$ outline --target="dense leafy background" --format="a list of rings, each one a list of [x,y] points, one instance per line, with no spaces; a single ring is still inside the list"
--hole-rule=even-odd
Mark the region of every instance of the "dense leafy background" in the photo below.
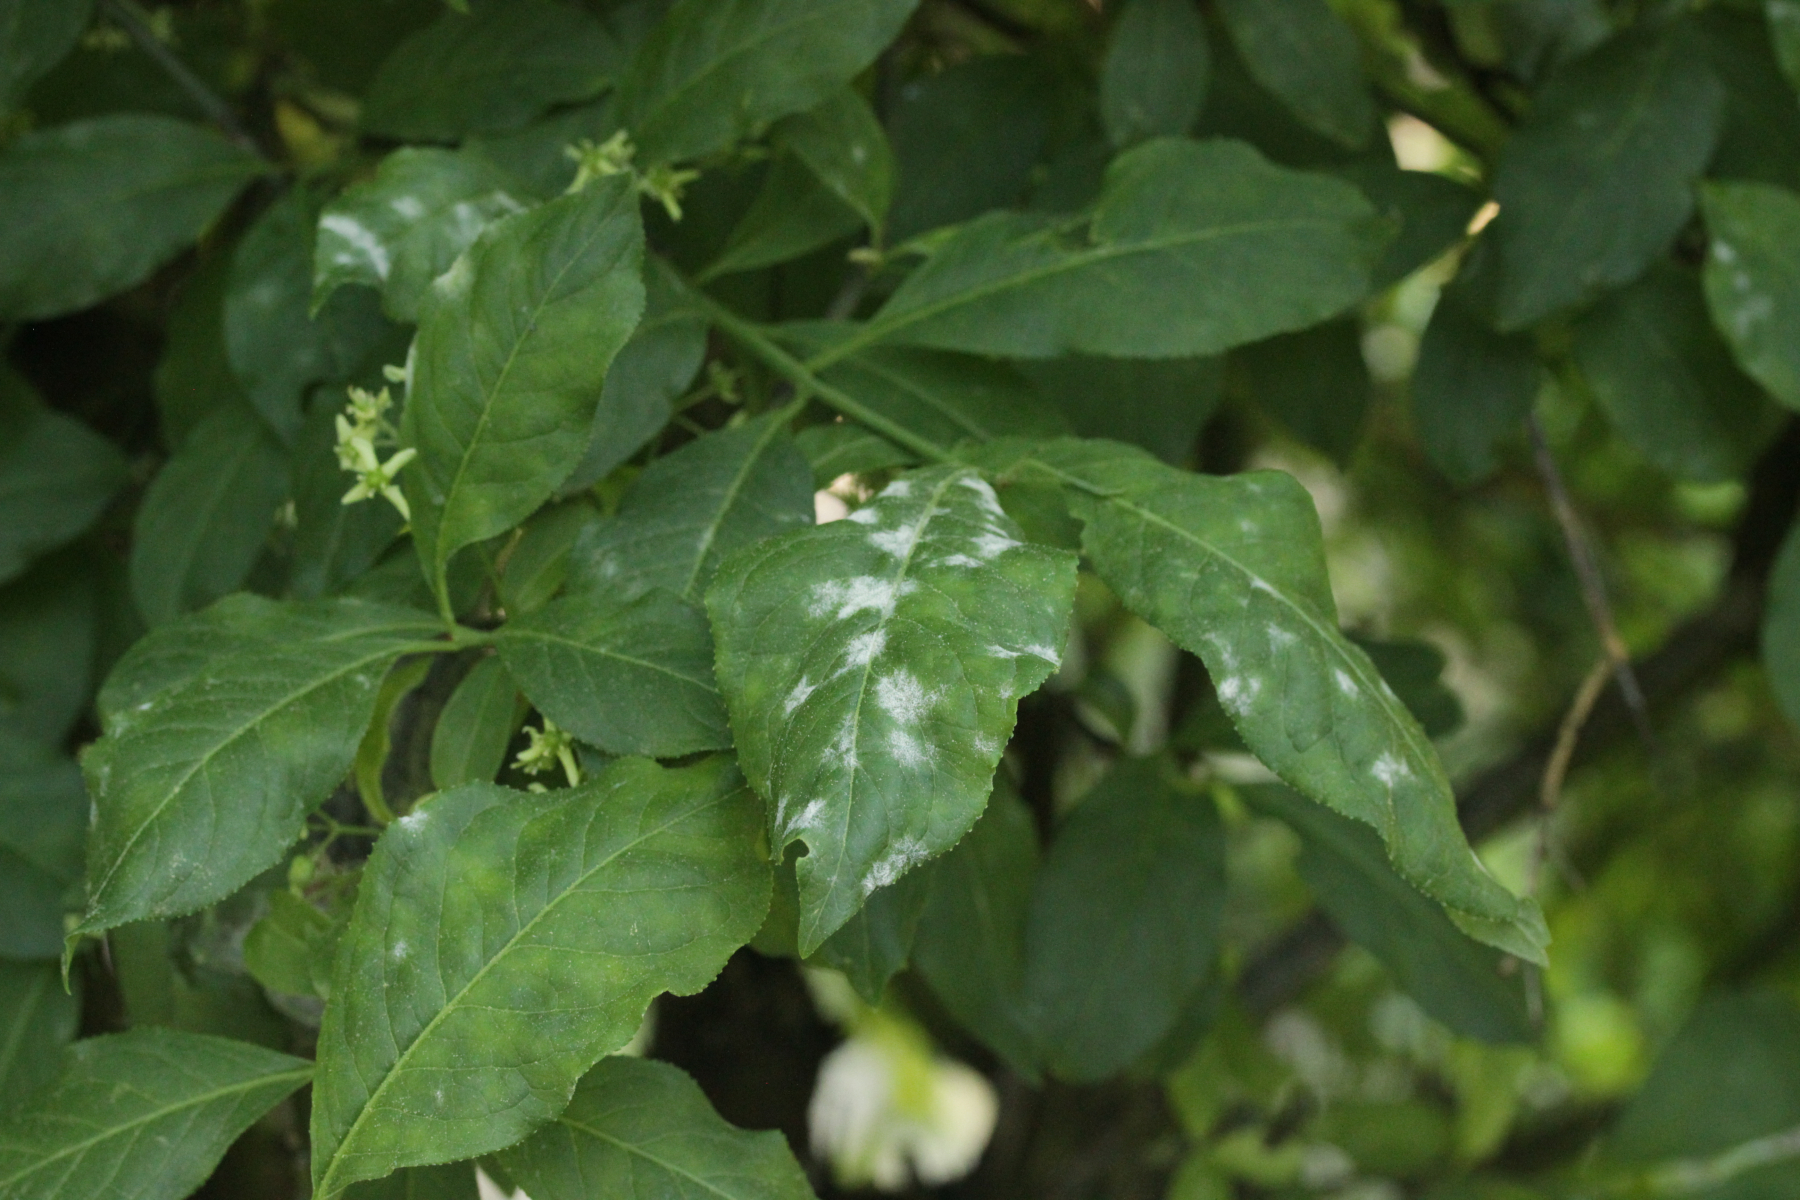
[[[476,1171],[544,1200],[609,1196],[799,1200],[868,1186],[975,1197],[1763,1200],[1800,1194],[1800,13],[1794,0],[353,0],[0,0],[0,1200],[476,1196]]]

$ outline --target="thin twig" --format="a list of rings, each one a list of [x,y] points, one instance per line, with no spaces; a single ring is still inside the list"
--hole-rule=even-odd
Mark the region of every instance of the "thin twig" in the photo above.
[[[128,0],[101,0],[101,6],[107,16],[119,25],[138,47],[146,54],[190,96],[212,122],[219,126],[231,140],[260,157],[267,157],[239,120],[234,110],[166,46]]]
[[[1552,820],[1560,801],[1562,788],[1576,749],[1580,734],[1613,673],[1611,657],[1602,657],[1585,677],[1559,727],[1553,749],[1545,767],[1539,794],[1540,808],[1538,834],[1528,869],[1528,885],[1531,895],[1537,893],[1542,865],[1550,851]]]
[[[1535,413],[1526,419],[1535,459],[1562,533],[1589,613],[1646,751],[1654,755],[1655,740],[1648,716],[1648,707],[1631,662],[1631,654],[1618,633],[1602,572],[1591,544],[1582,527],[1565,482]]]

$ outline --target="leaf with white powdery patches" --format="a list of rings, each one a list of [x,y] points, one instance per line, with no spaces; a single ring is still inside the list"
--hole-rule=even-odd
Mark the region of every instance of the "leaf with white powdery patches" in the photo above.
[[[1702,204],[1711,244],[1703,278],[1706,298],[1715,326],[1731,345],[1741,366],[1787,408],[1800,410],[1800,197],[1784,188],[1758,183],[1709,183],[1701,186]]]
[[[617,177],[497,222],[435,284],[424,306],[402,426],[403,440],[419,454],[403,476],[421,562],[445,612],[450,608],[446,570],[456,550],[513,528],[552,495],[585,453],[609,365],[634,328],[644,307],[643,235],[635,193],[623,177]]]
[[[425,291],[493,220],[522,210],[526,205],[511,193],[515,186],[504,171],[475,154],[420,147],[403,147],[384,158],[373,178],[353,186],[326,206],[318,221],[313,266],[312,308],[315,313],[341,284],[359,284],[382,290],[384,311],[397,320],[416,321]]]
[[[1206,663],[1224,706],[1252,751],[1281,777],[1320,804],[1376,827],[1399,874],[1444,905],[1464,932],[1523,958],[1541,962],[1548,937],[1540,911],[1489,876],[1462,836],[1448,779],[1426,735],[1361,650],[1339,632],[1316,512],[1306,491],[1290,476],[1272,471],[1217,478],[1174,469],[1133,448],[1102,442],[1060,441],[1043,445],[1010,471],[1031,479],[1034,466],[1064,483],[1073,512],[1084,522],[1083,549],[1102,579],[1135,611]]]
[[[621,759],[579,788],[534,795],[473,783],[439,795],[386,831],[365,871],[351,925],[340,946],[320,1040],[312,1122],[313,1190],[321,1198],[400,1168],[471,1157],[510,1146],[563,1111],[584,1072],[631,1039],[654,995],[701,990],[762,923],[768,904],[771,871],[758,846],[760,806],[727,758],[669,770],[642,759]]]
[[[752,783],[772,804],[772,846],[805,841],[810,853],[798,861],[801,953],[810,954],[860,908],[870,893],[958,841],[981,813],[1020,698],[1036,689],[1059,664],[1073,601],[1075,556],[1026,544],[986,483],[968,469],[937,466],[902,477],[848,519],[766,540],[727,559],[706,598],[718,650],[718,677],[743,765]]]
[[[272,863],[300,833],[306,814],[345,777],[371,714],[388,666],[408,650],[429,649],[442,628],[422,613],[350,599],[283,603],[238,594],[141,640],[122,660],[99,701],[106,733],[81,758],[96,813],[88,848],[88,909],[74,936],[99,932],[123,923],[190,912],[230,894]]]

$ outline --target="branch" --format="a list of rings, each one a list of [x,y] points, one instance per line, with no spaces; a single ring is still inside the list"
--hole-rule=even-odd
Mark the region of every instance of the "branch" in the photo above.
[[[1678,627],[1658,650],[1633,665],[1648,710],[1654,714],[1683,699],[1738,659],[1756,650],[1768,573],[1800,501],[1800,421],[1791,421],[1761,458],[1751,480],[1748,499],[1734,536],[1734,561],[1718,601],[1709,609]],[[1325,973],[1346,940],[1323,912],[1316,909],[1249,962],[1238,980],[1238,995],[1253,1014],[1267,1014],[1298,998]],[[1557,748],[1559,722],[1535,735],[1511,758],[1483,772],[1462,789],[1458,805],[1460,823],[1471,844],[1484,840],[1534,805]],[[1569,769],[1591,762],[1636,731],[1630,704],[1613,688],[1592,707]],[[1572,699],[1557,707],[1560,713],[1572,708]]]
[[[235,111],[164,44],[128,0],[101,0],[101,7],[108,17],[119,25],[135,44],[184,90],[210,120],[217,125],[234,142],[260,157],[267,157],[239,120]]]

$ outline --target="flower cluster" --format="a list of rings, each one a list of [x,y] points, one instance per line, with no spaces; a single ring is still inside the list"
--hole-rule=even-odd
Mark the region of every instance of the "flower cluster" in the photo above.
[[[602,144],[584,138],[565,148],[565,155],[577,164],[577,175],[567,191],[578,192],[596,179],[621,174],[630,174],[639,193],[658,201],[674,222],[682,219],[680,200],[685,187],[699,177],[699,172],[658,163],[642,173],[633,165],[636,149],[625,130],[621,130]]]
[[[537,775],[552,770],[560,764],[571,787],[579,786],[583,774],[574,754],[574,741],[570,734],[556,726],[546,716],[541,729],[527,726],[524,731],[530,743],[515,756],[514,765],[526,775]],[[541,784],[532,784],[531,791],[545,790]]]
[[[392,446],[399,438],[387,416],[393,402],[387,387],[374,394],[353,385],[348,389],[349,399],[345,412],[336,417],[337,442],[336,451],[340,468],[357,476],[357,483],[341,498],[344,504],[356,503],[380,495],[391,503],[405,519],[410,520],[410,507],[395,481],[400,470],[416,456],[416,450],[410,447],[396,451],[384,463],[380,458],[377,446]]]

